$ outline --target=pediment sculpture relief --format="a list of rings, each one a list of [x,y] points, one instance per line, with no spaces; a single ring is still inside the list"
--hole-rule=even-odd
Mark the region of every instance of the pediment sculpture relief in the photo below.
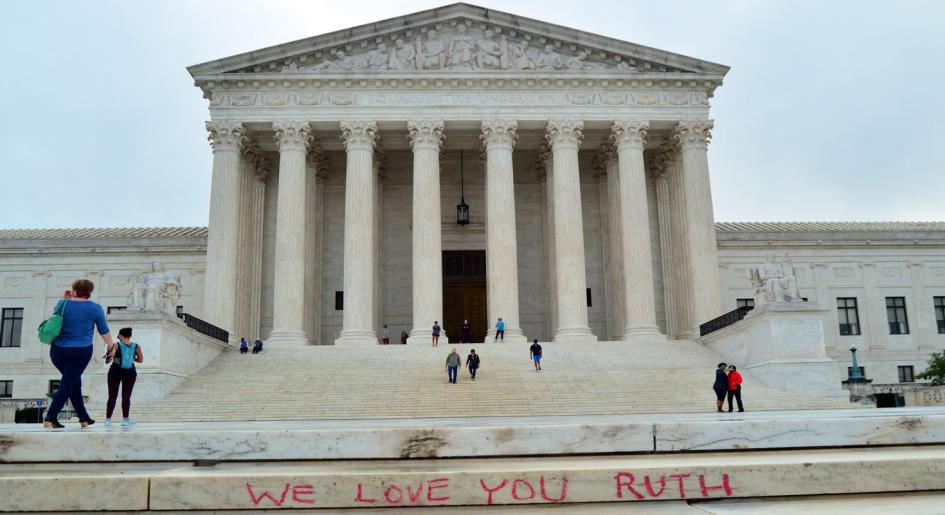
[[[551,42],[538,44],[525,38],[518,38],[488,30],[481,33],[470,31],[465,24],[460,23],[447,34],[431,29],[410,39],[403,33],[391,44],[377,43],[375,48],[360,53],[352,54],[342,49],[336,49],[331,56],[315,64],[305,66],[295,62],[286,65],[280,70],[285,73],[372,71],[444,70],[455,71],[490,71],[494,70],[521,71],[566,71],[611,70],[632,72],[639,71],[620,55],[593,53],[588,50],[577,49],[572,54]]]

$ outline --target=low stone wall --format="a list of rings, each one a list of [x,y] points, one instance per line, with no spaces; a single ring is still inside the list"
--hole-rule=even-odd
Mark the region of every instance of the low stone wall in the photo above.
[[[873,384],[871,393],[876,394],[890,393],[902,395],[906,406],[912,407],[917,406],[945,406],[945,385],[941,386],[932,386],[925,384]]]

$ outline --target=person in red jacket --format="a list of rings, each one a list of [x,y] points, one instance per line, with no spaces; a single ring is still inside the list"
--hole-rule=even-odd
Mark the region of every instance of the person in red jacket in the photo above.
[[[741,396],[741,385],[743,381],[742,377],[734,365],[730,365],[728,369],[728,412],[733,412],[733,397],[737,402],[739,412],[744,412]]]

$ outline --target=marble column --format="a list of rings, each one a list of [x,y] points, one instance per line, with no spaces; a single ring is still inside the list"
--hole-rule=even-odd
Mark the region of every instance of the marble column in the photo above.
[[[273,123],[276,144],[280,154],[276,214],[275,268],[273,298],[273,328],[267,343],[273,346],[301,346],[307,344],[305,329],[305,258],[307,189],[306,157],[312,138],[309,122],[297,121]]]
[[[413,325],[407,343],[430,343],[434,320],[443,325],[443,294],[441,228],[442,221],[440,187],[440,152],[444,136],[444,122],[437,120],[408,121],[408,136],[413,153],[412,240],[412,303]]]
[[[551,148],[544,142],[539,149],[537,166],[539,179],[542,183],[543,193],[543,204],[542,221],[546,278],[546,305],[547,330],[546,337],[550,342],[557,326],[557,301],[554,244],[554,218],[552,186],[553,182],[553,162]]]
[[[718,256],[707,156],[707,145],[710,138],[713,122],[709,120],[688,120],[679,122],[675,128],[674,139],[679,148],[684,198],[681,200],[687,205],[685,223],[687,227],[690,275],[689,294],[691,298],[692,316],[689,327],[684,329],[692,339],[699,336],[699,325],[716,317],[722,313]]]
[[[375,174],[373,166],[373,156],[378,130],[376,122],[363,120],[342,121],[340,125],[347,156],[345,185],[344,250],[344,296],[343,327],[335,344],[375,344],[377,340],[373,325],[374,295],[374,266],[375,238],[374,234],[375,186]]]
[[[671,208],[669,171],[672,157],[661,147],[657,152],[651,164],[655,179],[658,224],[659,230],[660,259],[663,283],[663,293],[665,317],[665,333],[668,338],[673,339],[677,337],[677,321],[675,293],[677,289],[676,278],[674,271],[674,260],[675,251],[671,228]]]
[[[327,172],[327,159],[319,141],[313,139],[306,157],[306,182],[305,269],[305,332],[309,344],[321,344],[321,269],[322,265],[321,252],[321,226],[322,222],[321,179]]]
[[[668,180],[669,197],[668,208],[669,212],[670,258],[670,266],[664,270],[664,277],[671,276],[669,281],[674,289],[668,293],[673,297],[675,308],[675,338],[692,338],[692,308],[693,298],[690,293],[691,275],[689,243],[687,220],[688,207],[685,201],[685,190],[678,150],[674,144],[668,143],[660,146],[658,151],[662,156],[664,173]]]
[[[623,338],[628,341],[661,336],[656,321],[655,298],[653,287],[653,272],[648,203],[643,152],[649,126],[649,122],[636,120],[616,121],[612,126],[612,138],[617,148],[620,197],[620,237],[623,272],[622,276],[625,323]]]
[[[374,170],[374,196],[375,200],[374,215],[374,234],[375,238],[374,257],[374,304],[371,327],[378,331],[382,329],[383,321],[383,263],[384,259],[382,230],[383,224],[383,191],[385,167],[386,160],[384,150],[378,140],[375,145],[375,151],[372,165]]]
[[[599,158],[606,178],[606,200],[601,200],[602,214],[606,214],[606,220],[602,220],[602,227],[606,227],[606,235],[603,240],[604,244],[606,289],[608,303],[609,329],[607,336],[607,340],[618,340],[622,339],[626,323],[625,318],[624,297],[622,280],[623,270],[621,243],[622,234],[620,186],[619,173],[615,149],[613,145],[609,143],[601,144],[601,153]]]
[[[517,120],[484,120],[481,125],[481,136],[486,156],[486,230],[487,308],[490,326],[486,337],[489,341],[495,337],[495,324],[500,316],[505,323],[504,342],[525,343],[525,337],[520,327],[518,285],[518,263],[514,185],[513,176],[513,149],[517,139]]]
[[[239,250],[240,154],[241,148],[246,138],[246,131],[241,123],[223,122],[207,122],[206,127],[213,152],[213,165],[206,259],[207,267],[202,317],[209,323],[231,332],[235,332],[236,324],[237,272]]]
[[[262,300],[263,244],[264,232],[266,188],[269,180],[271,163],[267,158],[263,157],[258,161],[255,171],[252,189],[251,212],[252,227],[251,246],[248,250],[251,256],[249,289],[253,292],[249,304],[249,337],[254,339],[263,337],[261,332],[262,314]]]
[[[261,246],[257,242],[257,225],[261,230],[262,222],[262,212],[257,210],[257,190],[259,183],[257,170],[264,159],[261,148],[255,142],[249,141],[244,145],[240,167],[240,196],[239,245],[237,281],[236,320],[233,337],[234,341],[244,337],[250,341],[259,336],[259,317],[254,315],[254,310],[258,310],[260,293],[260,285],[255,273],[255,266],[257,257],[261,258]]]
[[[556,287],[558,300],[558,325],[555,330],[554,341],[563,342],[591,342],[596,340],[589,327],[586,298],[586,278],[580,177],[579,172],[578,151],[583,135],[583,120],[552,120],[547,123],[546,138],[553,151],[553,180]]]

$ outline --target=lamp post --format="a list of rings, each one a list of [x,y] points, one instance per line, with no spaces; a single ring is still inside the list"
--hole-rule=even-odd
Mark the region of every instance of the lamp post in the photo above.
[[[463,151],[460,149],[460,161],[461,183],[461,202],[456,206],[457,210],[457,224],[461,225],[465,225],[469,224],[469,206],[465,203],[464,196],[463,158]]]
[[[860,373],[859,368],[857,362],[856,354],[857,348],[855,344],[852,344],[850,347],[852,358],[852,370],[848,375],[850,381],[862,381],[866,378]]]

